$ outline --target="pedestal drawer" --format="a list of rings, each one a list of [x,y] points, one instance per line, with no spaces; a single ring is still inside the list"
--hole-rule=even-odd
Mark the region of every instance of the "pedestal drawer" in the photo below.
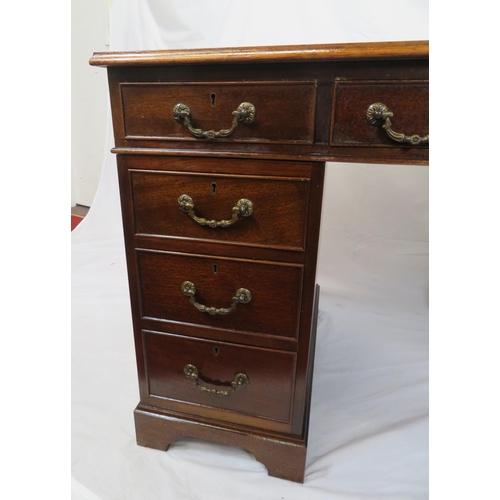
[[[306,223],[309,194],[309,179],[278,176],[253,176],[207,173],[189,173],[166,171],[150,171],[132,170],[129,175],[132,192],[135,234],[153,236],[210,240],[239,245],[261,246],[302,251],[305,246]],[[239,165],[243,171],[245,165]]]
[[[226,330],[247,332],[293,339],[298,337],[299,320],[303,277],[303,265],[286,264],[209,256],[190,255],[142,250],[137,250],[137,257],[142,317],[159,321],[174,321]]]
[[[187,338],[170,334],[144,331],[143,336],[146,366],[150,395],[156,405],[161,405],[161,398],[166,399],[243,413],[248,415],[290,422],[296,362],[296,354],[292,352],[275,351],[267,349],[236,345],[228,343]]]

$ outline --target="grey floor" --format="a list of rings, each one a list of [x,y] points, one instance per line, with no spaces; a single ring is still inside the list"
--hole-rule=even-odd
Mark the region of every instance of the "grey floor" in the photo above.
[[[88,207],[81,205],[77,205],[72,207],[71,208],[71,214],[73,215],[77,215],[83,217],[85,217],[88,212],[90,207]]]

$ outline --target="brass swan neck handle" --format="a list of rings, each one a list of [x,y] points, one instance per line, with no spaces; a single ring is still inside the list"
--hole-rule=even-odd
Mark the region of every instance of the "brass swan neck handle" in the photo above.
[[[192,282],[188,281],[184,281],[181,286],[181,290],[184,295],[188,296],[190,301],[198,311],[210,314],[211,315],[225,315],[235,310],[238,303],[245,304],[251,301],[252,295],[248,289],[242,288],[237,290],[232,298],[231,306],[227,308],[219,308],[206,306],[197,302],[195,298],[196,288]]]
[[[250,200],[243,198],[238,201],[232,209],[232,218],[228,220],[211,220],[199,217],[194,213],[194,201],[189,195],[183,194],[177,200],[179,209],[189,215],[197,223],[202,226],[208,226],[212,228],[223,227],[227,227],[232,225],[237,221],[239,216],[246,217],[251,216],[254,210],[253,204]]]
[[[414,135],[409,136],[402,133],[396,132],[391,128],[392,126],[390,119],[393,117],[393,114],[384,103],[373,103],[368,108],[366,112],[366,117],[369,123],[374,126],[381,126],[392,140],[402,143],[409,143],[413,145],[429,144],[429,135],[424,136]]]
[[[238,373],[230,383],[221,384],[214,387],[208,387],[206,382],[202,385],[198,368],[192,364],[187,364],[184,368],[184,372],[186,377],[194,382],[196,387],[203,392],[210,395],[221,396],[228,396],[234,392],[237,389],[249,384],[249,377],[244,373]]]
[[[223,129],[217,132],[213,130],[205,131],[199,128],[195,128],[192,124],[191,119],[191,111],[189,107],[183,103],[179,103],[174,106],[172,112],[175,120],[185,126],[194,137],[210,139],[227,137],[231,135],[237,127],[240,122],[247,124],[252,123],[255,119],[255,106],[248,102],[242,102],[235,111],[232,112],[233,117],[231,127],[228,129]]]

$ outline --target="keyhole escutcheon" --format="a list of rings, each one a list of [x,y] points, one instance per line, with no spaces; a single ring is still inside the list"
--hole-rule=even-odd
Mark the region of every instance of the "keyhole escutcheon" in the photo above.
[[[215,93],[211,93],[210,96],[211,102],[211,106],[213,106],[213,108],[216,104],[216,95]]]

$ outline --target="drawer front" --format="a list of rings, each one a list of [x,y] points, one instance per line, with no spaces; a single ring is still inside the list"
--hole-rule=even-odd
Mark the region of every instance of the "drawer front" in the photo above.
[[[145,171],[130,171],[130,183],[133,197],[135,234],[142,235],[210,240],[232,244],[270,247],[302,251],[305,246],[306,222],[309,191],[309,179],[262,176],[246,176],[221,174],[186,174],[181,172]]]
[[[145,331],[143,333],[145,360],[149,386],[149,394],[155,406],[162,406],[161,399],[166,399],[237,412],[290,423],[296,361],[296,353],[286,352],[183,337],[169,334]]]
[[[427,148],[425,144],[417,145],[406,142],[398,142],[390,138],[382,128],[383,120],[378,120],[373,126],[367,118],[367,111],[371,104],[383,103],[393,115],[390,119],[391,127],[394,132],[401,133],[407,136],[418,135],[423,138],[429,134],[429,92],[428,81],[339,81],[335,83],[334,102],[330,146],[409,147]]]
[[[161,321],[173,321],[226,330],[237,331],[294,339],[298,338],[299,316],[302,290],[303,266],[295,264],[281,264],[256,261],[239,260],[220,257],[190,255],[142,250],[137,250],[137,257],[142,314],[143,318]],[[232,297],[241,296],[236,292],[241,289],[248,290],[251,296],[250,301],[235,302]],[[203,310],[203,306],[220,310],[215,313]],[[195,286],[193,291],[188,285],[182,286],[185,281]],[[286,314],[276,314],[286,310]]]
[[[316,84],[313,80],[306,82],[291,82],[169,83],[120,83],[123,117],[123,135],[125,139],[192,140],[204,140],[194,136],[183,123],[176,121],[173,114],[174,105],[182,104],[188,107],[191,124],[194,129],[217,132],[231,129],[234,113],[242,103],[251,103],[255,109],[254,118],[251,123],[240,121],[229,136],[215,139],[220,141],[279,143],[299,143],[312,144],[314,136],[314,120],[316,96]],[[293,108],[293,120],[290,115],[290,108]]]

